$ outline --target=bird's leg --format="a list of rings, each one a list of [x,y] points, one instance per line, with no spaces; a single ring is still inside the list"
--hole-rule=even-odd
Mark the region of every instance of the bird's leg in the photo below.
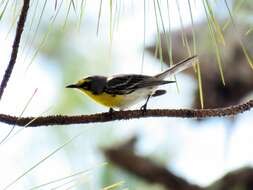
[[[151,96],[152,95],[148,95],[148,96],[144,105],[142,106],[141,106],[140,110],[145,111],[146,111],[147,107],[147,104]]]
[[[109,108],[109,112],[111,115],[114,111],[114,109],[113,108]]]

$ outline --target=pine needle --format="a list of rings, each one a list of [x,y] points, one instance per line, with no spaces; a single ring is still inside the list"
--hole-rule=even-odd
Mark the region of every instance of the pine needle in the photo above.
[[[100,164],[99,164],[96,166],[92,167],[88,169],[87,169],[74,173],[73,174],[62,177],[48,182],[42,184],[34,187],[28,190],[32,190],[39,189],[39,188],[47,186],[57,182],[61,181],[74,177],[90,173],[93,169],[95,169],[99,167],[105,166],[107,163],[105,162]]]
[[[178,14],[180,21],[181,33],[181,37],[184,48],[186,45],[185,39],[186,39],[184,32],[184,27],[182,18],[181,11],[179,4],[179,2],[180,1],[176,0],[176,4],[178,12]]]
[[[9,1],[10,0],[8,0],[5,5],[1,13],[0,14],[0,22],[3,17],[8,5]]]
[[[191,24],[192,33],[193,43],[193,55],[196,55],[197,53],[196,42],[196,38],[195,27],[193,17],[192,10],[191,6],[192,7],[190,0],[188,0],[188,8],[190,12]]]
[[[28,169],[20,175],[17,177],[6,186],[2,189],[5,190],[12,186],[22,178],[30,172],[40,165],[55,154],[66,146],[72,142],[77,138],[82,135],[82,134],[84,131],[74,136],[68,140],[63,144],[57,148],[47,155],[41,160]]]
[[[246,0],[237,0],[233,3],[235,3],[235,5],[232,11],[232,14],[234,14],[238,12],[245,1]],[[225,31],[231,23],[231,19],[229,17],[225,23],[223,27],[223,31]]]
[[[63,31],[65,29],[68,19],[71,7],[72,2],[71,4],[71,2],[73,1],[70,1],[68,7],[67,12],[64,23],[63,27]]]
[[[83,0],[81,1],[80,10],[80,15],[79,20],[78,29],[80,32],[80,29],[83,18],[85,10],[87,0]]]
[[[54,9],[55,11],[57,9],[58,1],[59,0],[55,0],[55,4]]]
[[[215,32],[215,28],[211,27],[213,26],[212,23],[211,15],[209,14],[208,13],[208,9],[203,2],[203,5],[205,12],[208,24],[209,33],[212,41],[215,47],[216,58],[220,74],[223,85],[225,85],[225,79],[222,67],[221,56],[220,47],[219,49],[219,44],[218,40],[220,40],[216,38]]]
[[[245,46],[243,42],[241,37],[239,35],[239,31],[238,33],[237,27],[232,14],[228,5],[227,0],[224,0],[226,6],[228,10],[232,24],[233,24],[234,30],[235,30],[237,35],[235,36],[237,37],[241,47],[248,63],[251,68],[252,69],[253,69],[253,65],[252,60],[248,52],[248,51]]]
[[[54,23],[58,15],[63,3],[63,0],[62,0],[58,9],[51,21],[49,25],[48,29],[41,41],[38,48],[37,48],[32,57],[27,67],[26,66],[26,71],[24,72],[27,72],[30,67],[35,59],[40,50],[45,44],[46,40],[47,42],[48,36],[49,36],[52,29]]]
[[[13,0],[13,2],[11,6],[12,8],[13,6],[13,12],[12,10],[13,15],[12,13],[13,17],[11,23],[11,25],[6,35],[5,39],[7,39],[11,31],[14,27],[17,22],[17,21],[19,14],[15,14],[17,13],[17,0]],[[34,1],[32,1],[31,3],[31,7],[32,5]]]
[[[43,14],[44,14],[47,3],[47,0],[45,0],[43,6],[42,10],[39,17],[38,23],[36,27],[35,31],[31,39],[32,39],[29,48],[28,46],[28,51],[31,49],[32,44],[34,44],[34,42],[37,36],[39,27],[41,23]],[[28,56],[28,52],[27,51],[26,57],[25,55],[24,62],[25,62]]]
[[[105,187],[101,190],[110,190],[121,186],[126,182],[122,181],[118,181],[120,182],[117,182],[111,185]]]
[[[112,34],[113,36],[115,29],[116,31],[116,24],[119,20],[120,14],[119,16],[119,12],[118,1],[115,1],[115,5],[114,8],[115,6],[114,11],[113,21],[112,30]]]
[[[208,0],[204,0],[205,4],[204,2],[205,6],[205,9],[210,18],[209,20],[211,21],[212,25],[213,26],[215,30],[214,30],[216,35],[214,36],[217,37],[217,41],[223,45],[225,46],[225,41],[223,33],[221,27],[219,25],[218,21],[216,19],[212,10],[212,8]]]
[[[35,0],[36,2],[34,10],[33,9],[32,19],[30,23],[29,28],[27,34],[28,32],[28,36],[30,36],[30,35],[34,21],[35,20],[38,7],[39,1]],[[22,52],[21,55],[23,55],[26,47],[27,47],[29,40],[29,38],[27,37],[24,43],[24,45],[21,52]]]
[[[144,9],[144,13],[143,18],[144,16],[143,24],[144,22],[143,35],[143,49],[142,56],[141,69],[141,73],[143,73],[144,63],[145,50],[146,42],[146,0],[143,0]]]
[[[159,14],[162,26],[164,36],[166,44],[167,53],[169,56],[170,51],[169,53],[170,49],[169,51],[170,46],[170,43],[167,35],[166,34],[165,25],[164,24],[164,20],[162,16],[162,13],[160,4],[158,0],[157,1],[157,5],[159,12]]]
[[[245,32],[245,36],[249,35],[253,30],[253,26],[251,27]]]
[[[26,109],[27,109],[35,95],[38,89],[39,88],[36,88],[33,93],[32,95],[28,100],[19,116],[17,120],[19,120],[20,116],[21,118],[24,113]],[[0,145],[5,142],[7,138],[8,138],[13,131],[16,125],[14,124],[6,136],[0,141]]]
[[[4,143],[6,143],[13,138],[18,134],[25,129],[32,123],[40,117],[50,110],[51,107],[49,108],[45,111],[44,111],[41,113],[36,117],[31,120],[26,124],[25,123],[24,127],[21,128],[14,133],[14,134],[4,141]]]
[[[109,7],[110,9],[110,44],[112,44],[112,43],[113,34],[112,36],[113,32],[112,29],[113,31],[112,25],[112,21],[113,17],[112,19],[113,12],[112,14],[113,9],[113,5],[112,0],[110,0],[109,4],[110,3]]]
[[[64,189],[66,189],[66,186],[75,182],[79,179],[77,178],[73,178],[75,179],[72,179],[68,181],[54,187],[50,187],[50,190],[54,190],[59,189],[65,187]]]
[[[73,8],[75,13],[77,13],[74,0],[71,0],[71,4]]]
[[[198,61],[197,66],[197,76],[198,80],[199,94],[201,106],[202,110],[204,107],[204,100],[203,95],[202,82],[201,71],[200,66]]]
[[[165,1],[167,2],[168,18],[168,25],[169,29],[168,34],[169,32],[168,36],[169,34],[169,48],[168,46],[169,50],[169,55],[168,53],[169,57],[169,63],[171,67],[173,64],[173,59],[172,50],[173,52],[172,45],[172,39],[171,24],[171,18],[170,13],[169,0]]]
[[[99,11],[98,15],[97,28],[96,33],[97,37],[99,33],[100,23],[101,16],[102,10],[102,1],[104,0],[100,0]]]
[[[157,13],[156,6],[156,0],[153,0],[154,9],[155,15],[156,24],[157,34],[157,44],[159,56],[160,61],[161,65],[161,69],[162,71],[163,59],[162,52],[161,37],[159,26]]]
[[[19,15],[17,14],[18,15],[13,15],[14,18],[13,19],[10,27],[5,37],[5,39],[7,39],[10,33],[14,27],[16,25],[17,21]]]

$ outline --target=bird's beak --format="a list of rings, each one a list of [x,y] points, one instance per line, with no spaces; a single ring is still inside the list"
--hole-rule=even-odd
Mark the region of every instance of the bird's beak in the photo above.
[[[71,84],[71,85],[66,86],[66,88],[77,88],[79,87],[75,84]]]

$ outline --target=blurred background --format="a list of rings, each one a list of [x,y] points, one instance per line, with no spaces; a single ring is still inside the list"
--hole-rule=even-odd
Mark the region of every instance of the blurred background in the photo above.
[[[18,54],[16,65],[0,104],[0,112],[20,116],[42,116],[54,114],[65,114],[69,115],[90,114],[109,111],[77,91],[64,88],[65,86],[90,75],[109,75],[119,73],[156,74],[165,69],[171,64],[191,55],[197,53],[200,59],[200,74],[192,69],[176,76],[177,84],[166,85],[167,95],[151,99],[148,108],[214,108],[238,104],[252,98],[253,82],[251,56],[253,52],[252,41],[252,14],[253,5],[250,0],[219,1],[197,0],[146,0],[142,1],[124,0],[93,1],[87,0],[67,0],[41,1],[31,0],[29,12]],[[15,127],[6,140],[0,143],[0,176],[1,180],[0,189],[140,189],[161,190],[170,188],[156,175],[152,178],[139,173],[154,174],[156,170],[168,172],[198,186],[221,189],[217,181],[229,172],[247,167],[245,171],[249,173],[249,179],[243,184],[232,186],[244,189],[253,189],[252,179],[253,150],[250,146],[253,142],[253,115],[252,110],[231,118],[211,118],[202,120],[174,118],[151,118],[94,124],[24,128]],[[22,1],[12,0],[0,0],[0,39],[1,59],[0,76],[3,76],[9,60],[16,27],[16,23],[22,7]],[[0,123],[0,138],[4,139],[13,126]],[[144,163],[140,173],[128,168],[137,168]],[[130,109],[139,109],[142,104],[138,104]],[[131,162],[126,164],[123,160]]]

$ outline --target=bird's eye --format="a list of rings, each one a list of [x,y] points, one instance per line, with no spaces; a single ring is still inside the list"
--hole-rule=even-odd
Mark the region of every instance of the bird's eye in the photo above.
[[[80,86],[80,88],[87,89],[89,89],[90,85],[90,83],[86,81],[87,82],[83,82]]]

